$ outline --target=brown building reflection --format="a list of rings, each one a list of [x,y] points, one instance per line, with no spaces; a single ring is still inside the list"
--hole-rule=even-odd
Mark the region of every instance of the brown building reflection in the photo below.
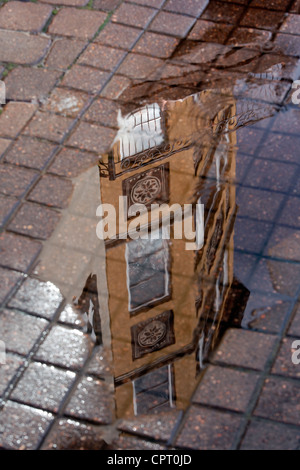
[[[117,224],[117,238],[106,242],[106,272],[108,295],[108,318],[104,319],[105,314],[100,312],[102,323],[109,325],[116,397],[117,416],[145,413],[176,407],[182,408],[193,392],[197,373],[204,367],[206,358],[229,325],[240,324],[249,293],[233,276],[233,239],[236,210],[235,183],[237,114],[235,100],[228,90],[218,91],[203,91],[181,100],[150,103],[125,116],[119,115],[119,129],[111,151],[100,160],[101,203],[111,203],[119,212],[119,196],[126,198],[127,210],[124,227]],[[131,240],[123,235],[129,231],[134,217],[130,210],[133,204],[143,203],[149,210],[151,204],[178,204],[183,208],[184,204],[192,204],[197,246],[194,250],[186,250],[187,240],[174,238],[174,216],[170,230],[170,239],[164,238],[164,223],[158,224],[156,238]],[[197,203],[204,204],[204,218],[196,218]],[[149,222],[149,211],[140,218],[145,233]],[[159,208],[152,217],[159,219]]]

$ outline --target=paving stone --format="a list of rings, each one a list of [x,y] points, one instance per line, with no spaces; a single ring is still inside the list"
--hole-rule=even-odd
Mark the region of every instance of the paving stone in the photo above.
[[[10,307],[19,309],[27,312],[36,314],[45,318],[51,319],[55,314],[63,299],[59,289],[51,282],[42,282],[36,279],[31,278],[27,278],[15,295],[11,300],[9,304]]]
[[[4,159],[5,162],[19,166],[23,166],[35,169],[42,170],[47,164],[51,159],[57,147],[53,144],[49,142],[39,140],[21,135],[15,142],[11,149],[7,153]]]
[[[114,13],[111,19],[112,22],[122,23],[126,25],[133,26],[140,28],[145,28],[151,19],[152,19],[156,12],[153,8],[146,7],[144,6],[134,5],[124,2]]]
[[[256,159],[253,164],[249,171],[244,183],[249,186],[254,187],[275,191],[279,191],[286,192],[294,177],[297,167],[293,164],[269,161],[267,161]]]
[[[32,203],[26,203],[20,208],[13,220],[8,226],[9,230],[35,238],[37,238],[45,240],[49,238],[60,218],[60,214],[52,209]]]
[[[246,26],[255,28],[259,28],[269,30],[275,30],[283,18],[282,13],[278,12],[266,11],[261,9],[255,8],[249,8],[246,14],[242,19],[240,24]]]
[[[291,1],[287,0],[271,0],[267,2],[264,1],[266,0],[252,0],[251,5],[251,6],[256,7],[262,7],[266,9],[279,10],[286,11],[287,8]]]
[[[263,421],[253,420],[250,424],[241,445],[241,450],[298,450],[300,439],[300,430],[281,424]]]
[[[98,93],[104,85],[108,78],[109,73],[86,66],[74,65],[71,70],[67,72],[64,78],[61,83],[64,86],[74,88],[91,93]]]
[[[2,156],[7,149],[11,143],[11,140],[2,138],[0,138],[0,157]]]
[[[145,6],[149,6],[155,8],[160,8],[164,2],[164,0],[136,0],[135,3]]]
[[[0,371],[0,395],[2,395],[5,390],[8,386],[10,382],[13,378],[18,370],[24,362],[24,358],[15,354],[7,353],[6,356],[6,360],[5,364],[1,364]]]
[[[185,424],[176,442],[176,446],[198,450],[228,450],[232,447],[240,422],[240,416],[238,415],[201,407],[192,406],[188,412]]]
[[[105,70],[109,71],[113,71],[119,63],[125,56],[126,52],[115,48],[109,47],[94,43],[91,43],[80,57],[78,61],[78,64],[91,66]]]
[[[42,332],[44,331],[48,324],[46,320],[38,318],[13,310],[5,310],[0,313],[1,339],[5,342],[7,351],[15,352],[20,354],[27,355],[39,338]]]
[[[54,18],[48,29],[49,34],[73,37],[81,39],[91,39],[95,34],[106,18],[106,14],[98,11],[92,11],[84,9],[68,8],[62,8]]]
[[[89,0],[39,0],[40,2],[45,3],[56,5],[74,6],[82,7],[88,4],[89,2]]]
[[[90,354],[93,345],[88,335],[86,335],[75,329],[67,328],[60,326],[54,326],[50,332],[46,339],[37,352],[35,356],[36,360],[45,362],[70,369],[80,369]]]
[[[231,4],[225,3],[218,1],[211,0],[207,8],[203,14],[202,13],[201,19],[210,20],[216,22],[222,22],[230,24],[234,24],[238,22],[245,9],[240,5]]]
[[[26,272],[32,263],[36,258],[40,251],[42,246],[39,242],[23,237],[18,236],[7,232],[3,232],[0,236],[0,251],[1,265],[15,270]]]
[[[290,302],[283,302],[282,299],[275,296],[263,294],[254,291],[250,296],[244,315],[243,323],[247,328],[251,328],[257,330],[266,331],[272,333],[279,333],[284,323],[287,314],[290,308]]]
[[[14,271],[6,269],[0,267],[0,283],[1,287],[0,298],[0,303],[2,303],[10,293],[12,290],[22,278],[22,274],[16,271]],[[3,336],[2,333],[1,331],[1,335]]]
[[[295,35],[287,34],[277,34],[275,42],[275,46],[277,47],[278,51],[284,54],[293,56],[298,57],[300,57],[300,37]]]
[[[91,377],[86,377],[81,380],[72,396],[72,397],[65,411],[66,414],[71,416],[89,420],[103,424],[111,424],[113,416],[112,415],[112,397],[109,391],[107,384],[102,381],[96,380]]]
[[[27,199],[31,201],[41,203],[46,205],[50,207],[63,208],[67,207],[70,199],[73,192],[73,183],[69,180],[49,175],[44,175],[39,181],[32,191],[28,195]]]
[[[99,450],[104,446],[103,434],[97,426],[89,425],[70,419],[62,418],[56,423],[47,436],[42,446],[42,450]]]
[[[7,98],[13,100],[31,101],[42,100],[47,96],[54,86],[60,75],[60,72],[56,71],[50,71],[45,69],[39,68],[15,67],[9,74],[5,81]]]
[[[271,39],[272,35],[271,31],[259,30],[258,29],[241,27],[242,28],[236,28],[231,36],[227,42],[228,45],[239,46],[244,45],[248,45],[254,46],[259,45],[263,48],[263,45],[268,43]]]
[[[105,87],[101,93],[101,97],[102,96],[109,99],[113,99],[115,100],[119,98],[126,89],[130,86],[131,82],[129,78],[117,75],[114,75],[109,82]]]
[[[225,334],[222,342],[213,356],[213,360],[216,361],[235,366],[258,370],[263,370],[267,359],[271,352],[274,344],[276,340],[276,336],[269,335],[262,333],[236,329],[228,329]]]
[[[61,403],[73,382],[74,382],[76,375],[75,373],[68,371],[63,371],[53,366],[49,366],[33,361],[25,372],[11,396],[12,399],[27,404],[50,411],[57,412]]]
[[[278,355],[276,359],[275,363],[272,369],[273,374],[286,376],[294,378],[300,378],[300,369],[299,365],[295,365],[292,361],[292,354],[297,350],[294,348],[292,348],[294,341],[298,341],[297,338],[289,337],[288,338],[284,338]]]
[[[252,188],[241,187],[238,194],[239,215],[256,219],[267,221],[273,221],[277,215],[280,206],[283,200],[284,196],[278,193],[271,192]]]
[[[233,26],[229,25],[222,25],[210,21],[202,20],[202,19],[197,21],[188,36],[188,39],[197,41],[214,42],[221,44],[225,44],[226,40],[233,29]]]
[[[163,65],[162,60],[156,58],[138,54],[129,53],[124,61],[119,68],[118,72],[127,76],[134,79],[145,79],[158,68]]]
[[[79,40],[65,39],[57,39],[54,43],[49,53],[45,62],[46,67],[52,68],[56,68],[65,70],[72,64],[82,51],[87,43]]]
[[[206,0],[188,0],[183,3],[181,0],[168,0],[166,4],[162,7],[166,10],[174,12],[179,13],[185,14],[197,17],[204,11],[207,6],[209,2]]]
[[[293,197],[289,197],[285,205],[279,218],[279,223],[285,224],[294,227],[300,228],[300,202],[299,198]]]
[[[18,200],[14,198],[5,196],[0,194],[0,226],[2,226],[5,222],[15,207],[18,202]]]
[[[105,450],[124,450],[128,451],[133,450],[147,450],[154,451],[165,450],[164,446],[141,439],[137,439],[133,437],[121,436],[119,439],[114,441],[105,448]]]
[[[259,254],[262,252],[267,240],[268,240],[272,228],[272,224],[255,220],[253,220],[237,217],[235,225],[235,248],[239,250],[245,251],[249,251],[253,253]]]
[[[142,30],[135,28],[118,24],[112,23],[108,23],[100,32],[98,36],[95,38],[94,42],[104,44],[109,46],[116,47],[123,49],[130,49],[138,38],[142,32]]]
[[[18,197],[22,197],[25,193],[30,187],[36,179],[38,177],[38,173],[32,170],[21,168],[17,166],[6,164],[0,164],[0,188],[1,193]]]
[[[38,63],[44,58],[51,43],[50,39],[44,36],[29,35],[24,32],[10,31],[0,31],[0,42],[1,46],[0,55],[0,61],[17,64],[34,65]]]
[[[290,109],[286,112],[278,114],[273,122],[272,131],[279,132],[283,134],[287,133],[299,136],[300,130],[300,113],[298,109]]]
[[[112,11],[119,5],[120,1],[118,0],[94,0],[93,3],[93,9],[98,9],[104,11],[110,12]]]
[[[53,414],[23,405],[8,401],[5,405],[4,409],[0,412],[0,426],[3,430],[1,440],[1,444],[4,449],[13,450],[36,450],[46,430],[53,419]]]
[[[34,32],[40,32],[43,28],[53,12],[51,6],[32,3],[22,3],[18,1],[10,1],[1,8],[0,13],[0,28],[4,29]]]
[[[256,374],[242,372],[220,367],[210,366],[206,372],[198,387],[193,399],[194,402],[199,404],[225,408],[229,410],[236,411],[245,412],[258,380],[259,376]]]
[[[177,426],[178,426],[181,415],[180,411],[175,410],[168,412],[164,412],[154,415],[146,415],[138,416],[132,419],[123,420],[119,423],[118,428],[122,431],[132,434],[138,435],[142,437],[154,439],[159,441],[163,441],[168,442]]]
[[[84,171],[98,163],[99,158],[97,155],[87,152],[80,151],[77,149],[64,148],[56,157],[53,163],[50,167],[48,171],[59,176],[71,177],[72,178],[77,176]]]
[[[43,107],[44,110],[47,111],[60,114],[64,116],[76,118],[79,115],[83,108],[87,103],[89,99],[88,95],[84,93],[77,91],[73,90],[69,90],[62,88],[55,88],[46,102]]]
[[[300,337],[300,306],[297,307],[297,308],[294,316],[290,327],[288,333],[295,336]]]
[[[189,17],[169,12],[161,11],[155,18],[152,22],[149,29],[154,32],[165,33],[179,37],[185,37],[194,24],[195,19]]]
[[[89,375],[93,375],[97,377],[103,377],[107,376],[112,373],[112,366],[108,357],[107,350],[102,346],[95,346],[93,353],[93,356],[88,365],[87,372]]]
[[[4,137],[8,137],[12,138],[16,137],[33,115],[36,109],[35,105],[29,103],[9,102],[5,107],[3,112],[0,116],[0,135]]]
[[[300,20],[299,15],[293,14],[291,14],[287,16],[283,24],[280,29],[283,32],[298,35],[300,34]]]
[[[93,102],[92,106],[88,110],[83,117],[83,119],[89,121],[96,122],[102,125],[112,127],[118,128],[118,123],[117,118],[119,109],[119,105],[114,101],[104,99],[100,98]]]
[[[266,379],[264,387],[256,408],[253,415],[268,418],[272,418],[272,420],[299,425],[300,421],[300,393],[299,384],[296,382],[289,382],[285,380],[273,378]]]
[[[179,42],[178,39],[164,35],[155,33],[145,32],[134,48],[132,52],[136,52],[150,55],[156,57],[163,58],[167,58],[171,56]]]
[[[96,125],[84,122],[81,122],[80,124],[73,133],[67,141],[67,145],[78,147],[80,149],[99,153],[104,152],[109,148],[113,140],[116,132],[109,128]]]
[[[27,127],[24,129],[23,134],[33,137],[37,137],[47,139],[53,141],[57,143],[61,143],[67,133],[70,129],[73,123],[73,119],[66,117],[48,113],[44,112],[37,112],[36,114]]]
[[[262,158],[270,158],[277,161],[285,162],[298,163],[297,152],[296,148],[299,148],[300,143],[300,139],[293,135],[287,135],[276,133],[272,133],[270,132],[258,148],[257,155]]]

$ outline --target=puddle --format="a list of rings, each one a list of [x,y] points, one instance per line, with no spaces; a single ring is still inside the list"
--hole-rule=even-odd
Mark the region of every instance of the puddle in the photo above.
[[[66,300],[57,322],[67,327],[77,328],[87,334],[95,348],[84,368],[85,373],[99,376],[109,385],[113,398],[111,402],[115,419],[178,410],[186,410],[201,375],[228,328],[255,327],[276,331],[281,327],[286,309],[297,290],[297,283],[285,281],[300,270],[296,256],[300,233],[285,220],[281,227],[290,231],[288,239],[285,234],[273,238],[274,220],[264,220],[264,203],[255,204],[255,191],[262,192],[260,201],[267,201],[271,209],[272,189],[259,186],[255,175],[246,185],[247,190],[255,189],[248,199],[240,186],[251,174],[254,163],[258,163],[257,176],[262,175],[261,165],[281,159],[281,152],[274,143],[285,125],[285,135],[293,140],[293,126],[299,115],[299,110],[281,106],[291,87],[287,63],[278,63],[278,56],[269,55],[267,64],[261,47],[241,57],[238,46],[224,50],[223,46],[210,47],[191,43],[158,72],[153,80],[132,85],[120,95],[114,143],[107,153],[100,156],[99,167],[92,167],[73,179],[74,191],[68,208],[62,211],[61,221],[50,240],[45,243],[34,273],[38,279],[52,283]],[[170,222],[169,239],[163,239],[163,230],[158,230],[155,240],[134,240],[124,237],[134,219],[129,209],[136,203],[143,203],[149,212],[151,204],[191,204],[194,210],[199,202],[204,205],[204,225],[198,228],[204,242],[198,250],[186,250],[186,240],[174,238],[174,219]],[[117,215],[116,238],[105,242],[97,238],[96,231],[99,220],[95,215],[100,202],[114,206]],[[291,178],[275,197],[282,197],[277,206],[295,190],[292,178],[299,169],[292,156],[283,161]],[[263,154],[254,162],[255,149],[263,135],[273,146],[272,155]],[[252,232],[260,220],[269,230],[257,253],[257,240]],[[119,223],[120,195],[126,200],[129,211],[121,228]],[[249,64],[257,60],[253,71],[242,74],[231,69]],[[206,74],[194,67],[198,62],[208,64]],[[235,225],[239,216],[241,228],[236,236]],[[271,322],[274,310],[282,321]],[[140,223],[145,227],[148,222],[148,211]],[[247,230],[254,246],[247,245]],[[52,363],[51,351],[46,362]],[[64,106],[74,106],[69,100]]]

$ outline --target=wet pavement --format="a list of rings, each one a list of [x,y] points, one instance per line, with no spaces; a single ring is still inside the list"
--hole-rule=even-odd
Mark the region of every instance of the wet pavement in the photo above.
[[[7,99],[0,115],[0,303],[0,339],[7,356],[0,355],[0,449],[300,449],[300,365],[292,361],[300,340],[300,187],[299,183],[300,99],[296,81],[300,79],[300,1],[227,0],[142,0],[133,2],[98,0],[43,0],[35,2],[0,1],[0,79],[5,82]],[[187,239],[176,237],[176,213],[170,223],[168,238],[158,211],[166,204],[192,204],[198,246],[186,250]],[[136,227],[134,205],[143,203],[148,210],[138,220],[145,234],[151,204],[157,204],[155,239],[133,239],[127,235]],[[117,214],[116,237],[105,242],[97,237],[100,203],[113,205]],[[119,218],[122,208],[119,197],[128,204],[122,224]],[[198,203],[204,204],[204,213],[196,212]]]

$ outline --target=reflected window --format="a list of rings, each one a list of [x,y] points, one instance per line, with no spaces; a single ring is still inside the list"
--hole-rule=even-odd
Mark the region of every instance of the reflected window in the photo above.
[[[134,409],[135,415],[153,413],[169,409],[175,407],[175,398],[174,375],[173,364],[163,367],[141,377],[133,381],[134,397]]]
[[[170,272],[169,274],[170,258],[169,245],[167,240],[163,238],[163,230],[157,231],[157,239],[140,239],[131,241],[127,243],[125,253],[127,269],[127,282],[129,301],[128,309],[132,315],[136,314],[142,309],[147,308],[167,300],[170,298]]]
[[[123,118],[119,112],[118,120],[119,130],[113,143],[119,142],[119,150],[121,160],[139,153],[146,150],[160,145],[164,141],[162,126],[162,119],[160,107],[157,103],[153,103],[142,108],[124,117]]]

